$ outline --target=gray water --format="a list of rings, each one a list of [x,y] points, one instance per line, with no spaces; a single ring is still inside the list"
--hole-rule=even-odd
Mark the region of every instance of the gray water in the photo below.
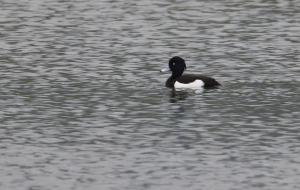
[[[55,189],[74,190],[145,190],[241,190],[292,190],[300,188],[300,0],[194,0],[190,1],[170,0],[165,1],[80,0],[73,1],[55,0],[0,0],[0,170],[0,190],[51,190]],[[223,86],[218,89],[206,90],[201,93],[190,91],[173,92],[163,86],[169,75],[159,73],[160,69],[166,67],[169,58],[176,55],[181,56],[186,60],[188,68],[186,72],[206,74],[217,79]]]

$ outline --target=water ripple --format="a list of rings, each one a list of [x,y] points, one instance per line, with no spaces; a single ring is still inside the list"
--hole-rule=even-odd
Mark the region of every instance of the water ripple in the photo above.
[[[299,189],[299,126],[300,122],[299,97],[299,35],[300,4],[296,1],[275,0],[267,1],[253,0],[245,2],[240,0],[232,1],[144,1],[130,2],[109,0],[101,1],[22,0],[17,2],[1,0],[0,17],[1,54],[0,59],[0,119],[1,189],[194,189],[289,189]],[[167,65],[168,59],[174,55],[184,56],[188,65],[187,72],[197,72],[213,76],[222,83],[222,88],[195,93],[191,91],[172,92],[163,86],[167,77],[157,72]]]

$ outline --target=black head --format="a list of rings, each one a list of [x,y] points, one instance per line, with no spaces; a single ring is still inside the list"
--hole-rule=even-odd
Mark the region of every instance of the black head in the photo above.
[[[172,76],[175,77],[180,77],[183,73],[186,68],[185,60],[183,58],[176,56],[172,58],[169,61],[169,67],[172,72]]]

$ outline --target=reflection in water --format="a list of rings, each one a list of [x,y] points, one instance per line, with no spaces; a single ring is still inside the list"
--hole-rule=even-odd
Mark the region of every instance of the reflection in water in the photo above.
[[[0,23],[1,50],[0,61],[0,158],[1,174],[0,189],[130,189],[234,189],[299,189],[299,154],[300,114],[299,83],[299,38],[300,2],[280,0],[272,1],[251,0],[219,1],[119,1],[78,0],[74,1],[40,0],[15,1],[1,0]],[[167,64],[169,58],[177,54],[189,60],[188,72],[215,76],[222,84],[222,88],[202,91],[171,91],[164,86],[165,76],[155,72]]]
[[[189,93],[192,93],[185,90],[180,91],[173,89],[174,90],[170,90],[170,103],[175,103],[179,101],[184,100],[188,97]]]

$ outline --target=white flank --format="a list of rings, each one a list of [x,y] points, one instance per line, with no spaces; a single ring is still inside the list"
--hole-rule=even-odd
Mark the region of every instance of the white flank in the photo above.
[[[201,80],[195,80],[194,82],[186,84],[177,82],[177,81],[175,82],[174,87],[177,88],[184,89],[182,88],[191,89],[198,89],[203,88],[204,84],[205,83]]]

